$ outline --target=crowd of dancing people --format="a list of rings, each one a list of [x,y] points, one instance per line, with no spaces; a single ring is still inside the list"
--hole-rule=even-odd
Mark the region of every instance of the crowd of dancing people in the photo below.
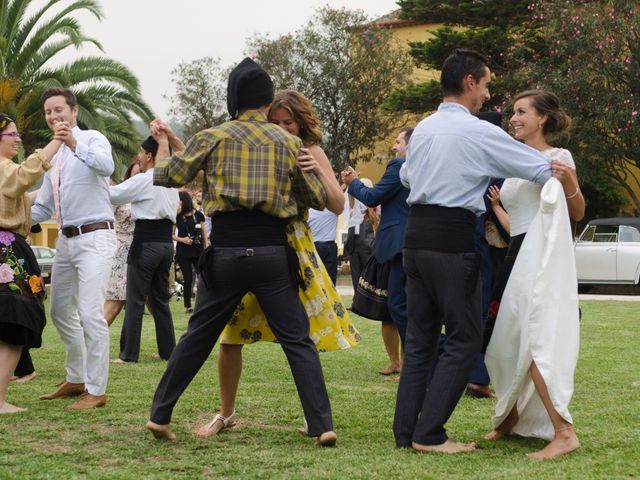
[[[579,346],[577,287],[570,221],[584,217],[585,204],[570,151],[551,146],[572,124],[555,95],[542,89],[518,93],[509,122],[514,136],[503,130],[500,113],[480,111],[489,98],[490,62],[481,53],[458,49],[445,60],[441,74],[443,100],[436,112],[398,132],[385,172],[375,186],[350,167],[336,173],[322,148],[323,130],[311,100],[295,90],[275,91],[269,74],[248,57],[229,73],[227,104],[230,121],[199,132],[184,143],[166,122],[156,118],[121,181],[112,181],[115,167],[110,144],[102,133],[79,128],[77,97],[66,88],[49,88],[40,98],[52,141],[15,164],[21,140],[16,121],[0,113],[0,413],[18,413],[25,410],[6,401],[11,380],[30,380],[35,374],[29,351],[41,346],[46,319],[44,282],[28,239],[33,225],[54,218],[58,227],[49,314],[64,347],[66,378],[43,401],[74,397],[67,409],[84,410],[106,406],[110,364],[134,364],[139,361],[143,316],[147,308],[156,325],[157,359],[168,362],[154,395],[147,427],[156,439],[176,439],[171,427],[173,408],[219,341],[218,366],[220,409],[195,435],[209,437],[237,424],[235,405],[242,369],[242,347],[261,341],[277,342],[286,354],[302,407],[302,432],[321,446],[336,446],[337,439],[319,353],[356,347],[362,339],[336,287],[337,266],[336,221],[342,213],[348,233],[345,246],[355,290],[371,266],[385,272],[386,296],[380,320],[382,339],[389,361],[379,372],[398,384],[393,432],[396,446],[422,452],[461,453],[474,451],[478,445],[453,440],[444,428],[463,394],[495,400],[496,410],[488,441],[514,435],[543,438],[550,443],[528,456],[536,460],[568,454],[580,447],[569,410]],[[184,310],[190,317],[186,331],[176,344],[170,301],[176,266],[181,274]],[[118,357],[109,359],[109,328],[124,309]]]

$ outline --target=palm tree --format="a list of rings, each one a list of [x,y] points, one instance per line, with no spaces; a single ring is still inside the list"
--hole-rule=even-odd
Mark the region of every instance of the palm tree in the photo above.
[[[50,0],[39,9],[29,8],[37,2],[30,0],[0,0],[0,111],[13,115],[22,131],[25,150],[30,151],[47,141],[51,134],[45,123],[39,96],[46,89],[52,87],[64,87],[72,89],[78,98],[79,107],[78,124],[82,127],[101,131],[111,142],[116,163],[120,169],[139,148],[140,139],[133,122],[134,115],[147,123],[152,117],[152,112],[140,96],[139,81],[126,66],[104,56],[81,57],[69,63],[54,67],[50,62],[63,50],[72,47],[77,49],[86,44],[92,44],[103,50],[98,41],[83,34],[80,23],[73,15],[82,11],[89,12],[101,21],[102,12],[97,0]],[[27,10],[36,12],[27,18]]]

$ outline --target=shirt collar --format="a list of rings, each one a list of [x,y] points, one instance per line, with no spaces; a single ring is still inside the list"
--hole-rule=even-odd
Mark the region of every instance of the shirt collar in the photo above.
[[[268,119],[265,113],[261,112],[257,110],[246,110],[237,117],[237,121],[249,121],[268,122]]]
[[[439,113],[441,111],[450,111],[448,112],[457,111],[462,112],[468,114],[470,114],[470,112],[466,107],[461,104],[454,102],[444,102],[439,105],[438,109]]]

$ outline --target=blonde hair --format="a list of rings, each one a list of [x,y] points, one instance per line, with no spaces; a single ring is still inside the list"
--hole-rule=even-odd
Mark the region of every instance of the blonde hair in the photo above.
[[[272,113],[279,109],[286,109],[300,127],[300,132],[299,136],[305,146],[314,145],[319,145],[323,137],[322,127],[316,111],[311,102],[308,98],[299,92],[292,90],[281,90],[276,93],[270,108],[268,117],[271,120]]]

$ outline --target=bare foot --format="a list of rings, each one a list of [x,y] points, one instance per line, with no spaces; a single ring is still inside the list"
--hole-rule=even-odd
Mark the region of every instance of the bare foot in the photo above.
[[[17,377],[16,376],[15,380],[17,383],[22,383],[27,382],[31,380],[36,377],[36,373],[35,371],[31,373],[23,376]]]
[[[110,363],[115,364],[124,364],[129,363],[119,358],[115,358],[111,360]]]
[[[517,423],[519,419],[517,409],[515,405],[509,414],[501,424],[495,429],[484,436],[484,439],[489,440],[497,440],[502,438],[509,434],[509,433]]]
[[[422,445],[412,441],[412,448],[419,452],[428,452],[452,454],[470,452],[476,449],[477,446],[475,442],[467,443],[458,442],[452,439],[447,439],[443,444],[435,445]]]
[[[537,452],[527,454],[527,457],[534,460],[542,460],[556,457],[570,453],[576,450],[580,447],[579,441],[572,427],[570,427],[557,431],[553,440],[543,449]]]
[[[28,409],[15,406],[6,402],[0,404],[0,414],[7,414],[18,413],[28,411],[26,410]]]
[[[399,383],[400,379],[400,375],[392,375],[394,376],[389,376],[384,379],[385,381],[395,383]]]
[[[389,365],[383,369],[378,372],[379,374],[384,375],[390,375],[401,372],[400,371],[400,365],[397,363],[389,363]]]
[[[176,435],[172,432],[169,424],[163,425],[157,424],[149,420],[146,425],[147,429],[150,430],[153,435],[157,439],[176,440]]]
[[[337,436],[334,431],[330,431],[320,434],[316,439],[316,445],[320,447],[335,447],[337,440]]]

